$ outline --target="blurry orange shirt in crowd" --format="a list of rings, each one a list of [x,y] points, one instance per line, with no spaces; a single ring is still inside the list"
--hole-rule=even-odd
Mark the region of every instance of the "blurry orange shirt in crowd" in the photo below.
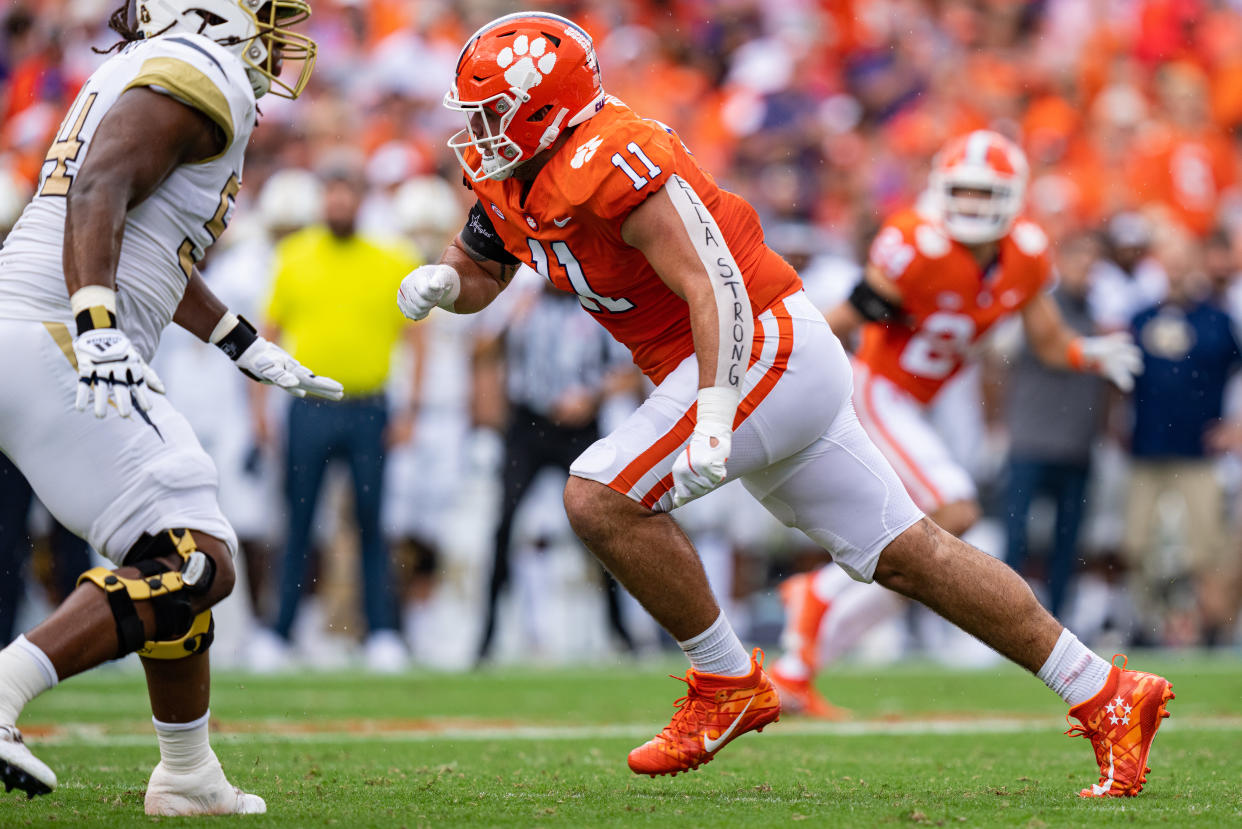
[[[1198,37],[1202,53],[1208,64],[1210,91],[1210,104],[1213,120],[1224,129],[1233,130],[1242,124],[1242,17],[1235,10],[1215,10],[1200,23]]]
[[[1160,61],[1198,58],[1195,47],[1194,35],[1196,23],[1206,15],[1205,3],[1200,0],[1143,0],[1138,16],[1138,25],[1133,53],[1141,60],[1150,65]]]
[[[1217,210],[1222,193],[1236,182],[1236,165],[1233,148],[1228,138],[1213,126],[1195,132],[1165,125],[1155,125],[1142,135],[1136,143],[1129,179],[1130,187],[1141,203],[1157,202],[1167,205],[1190,230],[1202,237],[1210,233],[1215,226]]]
[[[26,58],[15,65],[7,83],[8,87],[7,105],[4,114],[4,122],[7,122],[27,108],[39,101],[46,74],[54,68],[43,54],[36,54]]]

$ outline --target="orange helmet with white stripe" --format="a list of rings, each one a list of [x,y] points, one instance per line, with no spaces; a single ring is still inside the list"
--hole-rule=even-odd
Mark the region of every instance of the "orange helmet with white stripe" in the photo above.
[[[935,157],[929,181],[927,208],[950,237],[965,244],[982,244],[1000,239],[1008,233],[1022,209],[1029,172],[1026,157],[1019,147],[1001,134],[986,130],[978,130],[952,140]]]
[[[593,43],[586,31],[566,18],[546,12],[521,12],[501,17],[482,27],[469,39],[459,55],[454,83],[444,98],[445,107],[467,114],[468,126],[451,137],[448,143],[472,180],[508,178],[515,168],[552,144],[563,130],[589,119],[604,106],[604,95]],[[481,155],[477,165],[462,151],[472,147]]]

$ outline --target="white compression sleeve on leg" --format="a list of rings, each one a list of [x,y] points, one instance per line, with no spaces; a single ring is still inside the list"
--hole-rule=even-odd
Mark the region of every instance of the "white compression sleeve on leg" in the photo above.
[[[679,176],[673,175],[664,187],[680,217],[710,280],[718,307],[719,335],[716,373],[713,382],[714,386],[732,389],[740,395],[743,377],[748,367],[753,341],[754,318],[742,273],[727,245],[722,231],[691,185]],[[729,418],[731,428],[732,412]]]

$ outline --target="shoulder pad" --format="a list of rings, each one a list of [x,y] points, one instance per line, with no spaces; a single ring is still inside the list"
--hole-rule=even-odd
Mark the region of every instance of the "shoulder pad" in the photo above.
[[[1049,240],[1045,232],[1038,226],[1031,222],[1024,220],[1019,220],[1010,232],[1010,237],[1021,252],[1032,257],[1040,256],[1047,251]]]
[[[236,135],[243,133],[247,136],[255,118],[255,98],[242,62],[235,55],[209,39],[199,35],[181,33],[158,37],[141,43],[130,55],[137,64],[136,73],[126,85],[126,89],[143,86],[157,87],[206,114],[222,129],[231,145]]]
[[[940,229],[929,223],[921,223],[916,228],[914,233],[916,245],[919,253],[931,259],[938,259],[947,255],[952,250],[952,242]]]
[[[882,228],[873,241],[869,253],[869,261],[891,279],[897,279],[906,271],[916,254],[914,247],[907,242],[906,236],[900,227],[890,224]]]
[[[632,116],[615,119],[592,119],[584,123],[563,151],[570,153],[568,164],[562,168],[563,176],[560,186],[568,201],[575,205],[594,204],[593,211],[602,216],[626,212],[662,186],[676,168],[672,142],[676,139],[653,123]]]

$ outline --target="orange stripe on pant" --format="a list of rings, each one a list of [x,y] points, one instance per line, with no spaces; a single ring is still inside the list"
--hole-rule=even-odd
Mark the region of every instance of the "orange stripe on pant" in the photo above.
[[[878,433],[878,437],[882,439],[907,469],[910,475],[927,493],[935,504],[920,503],[919,507],[928,512],[944,504],[944,498],[929,478],[924,474],[919,466],[887,429],[878,414],[874,402],[873,392],[875,375],[868,369],[863,388],[863,401],[868,419]],[[909,493],[910,487],[908,481],[903,481]],[[900,472],[898,473],[899,478],[906,478]],[[925,499],[915,498],[916,503]]]
[[[623,493],[628,493],[654,466],[688,438],[693,430],[697,415],[697,402],[692,402],[689,408],[670,430],[624,468],[607,486]],[[748,369],[757,362],[762,352],[765,341],[765,334],[762,324],[756,326]],[[783,312],[783,306],[779,305],[775,307]]]
[[[788,367],[788,362],[793,346],[793,329],[791,316],[782,303],[772,309],[778,328],[778,349],[772,366],[764,374],[741,402],[736,413],[733,426],[734,432],[769,394]],[[641,503],[651,509],[674,486],[671,473],[662,478],[643,498]],[[659,457],[667,456],[667,452]]]

